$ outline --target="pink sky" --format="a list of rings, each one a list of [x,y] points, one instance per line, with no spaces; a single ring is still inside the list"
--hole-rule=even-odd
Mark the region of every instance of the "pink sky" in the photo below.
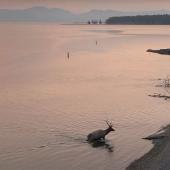
[[[159,10],[166,9],[170,9],[170,0],[0,0],[0,8],[24,8],[34,6],[40,6],[57,7],[66,9],[77,12],[86,11],[90,10],[91,9],[110,9],[117,10],[128,11],[134,10],[132,11],[143,10],[154,10],[161,9]]]

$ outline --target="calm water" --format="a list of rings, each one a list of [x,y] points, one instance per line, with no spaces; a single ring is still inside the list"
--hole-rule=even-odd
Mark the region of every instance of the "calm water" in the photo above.
[[[94,169],[101,170],[123,170],[129,163],[138,158],[148,151],[152,146],[150,142],[140,139],[158,130],[161,126],[170,122],[170,106],[169,101],[148,97],[148,94],[152,94],[156,92],[167,93],[164,89],[155,87],[158,78],[163,78],[170,74],[170,57],[144,52],[149,48],[168,48],[170,43],[170,26],[85,26],[45,24],[1,23],[0,28],[0,143],[0,169],[3,170],[71,170],[90,170]],[[86,142],[86,135],[93,130],[107,128],[105,120],[110,120],[115,124],[116,132],[112,133],[107,136],[107,145],[103,146],[92,146]],[[70,60],[67,59],[67,51],[70,51]],[[97,39],[98,45],[95,44]]]

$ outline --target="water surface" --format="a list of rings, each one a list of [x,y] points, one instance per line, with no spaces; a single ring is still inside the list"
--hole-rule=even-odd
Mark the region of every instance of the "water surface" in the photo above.
[[[170,72],[170,57],[156,54],[146,53],[147,48],[168,48],[170,43],[170,26],[96,26],[43,24],[27,23],[0,23],[0,121],[0,169],[5,170],[35,170],[39,169],[44,170],[89,170],[93,169],[102,170],[123,170],[129,163],[138,158],[148,151],[152,146],[150,142],[140,139],[158,130],[161,126],[170,122],[170,116],[169,112],[170,108],[169,101],[162,100],[148,97],[148,94],[159,93],[169,93],[162,88],[154,87],[158,83],[157,79],[166,77]],[[92,146],[86,142],[86,135],[93,130],[107,127],[105,120],[112,120],[115,126],[116,132],[109,134],[106,141],[107,145]],[[66,58],[68,50],[70,54],[70,59]]]

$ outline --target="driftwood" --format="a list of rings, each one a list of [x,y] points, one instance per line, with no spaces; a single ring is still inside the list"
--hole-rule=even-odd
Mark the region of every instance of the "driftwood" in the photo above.
[[[167,132],[167,128],[168,126],[164,127],[163,127],[155,133],[144,138],[143,139],[149,140],[162,139],[166,137],[168,137]]]
[[[142,139],[150,140],[161,139],[167,137],[166,135],[162,134],[154,134],[156,135],[151,135],[147,137],[146,137]]]
[[[164,98],[165,100],[170,99],[170,96],[166,95],[156,94],[152,94],[154,95],[149,95],[147,96],[153,97]]]
[[[164,55],[170,55],[170,48],[166,49],[161,49],[157,50],[149,49],[146,51],[149,52],[156,53]]]
[[[167,77],[163,79],[158,79],[163,82],[159,85],[156,86],[161,87],[166,87],[164,88],[169,87],[170,87],[170,76],[168,75]]]

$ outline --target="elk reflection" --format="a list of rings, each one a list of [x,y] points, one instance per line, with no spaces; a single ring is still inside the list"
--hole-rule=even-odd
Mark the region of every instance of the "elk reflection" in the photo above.
[[[111,144],[106,140],[98,140],[90,143],[92,147],[97,148],[103,148],[108,150],[108,152],[113,152],[114,150],[114,146]]]

